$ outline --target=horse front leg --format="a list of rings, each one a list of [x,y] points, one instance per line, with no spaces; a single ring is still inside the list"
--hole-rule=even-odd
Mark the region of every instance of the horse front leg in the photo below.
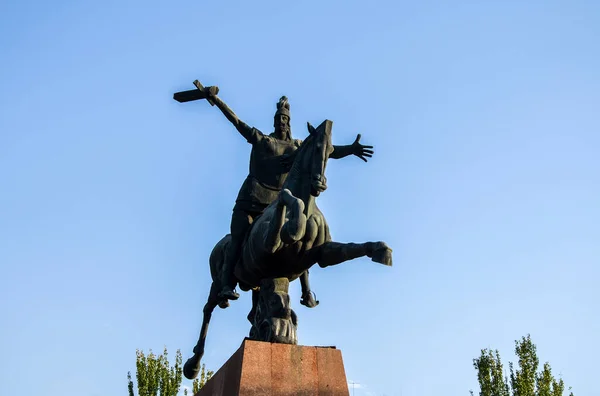
[[[256,312],[259,296],[259,288],[253,288],[252,291],[252,305],[251,310],[248,315],[247,318],[251,324],[255,324],[254,323]]]
[[[193,350],[194,355],[186,361],[183,368],[183,372],[186,378],[191,380],[197,377],[200,370],[200,361],[203,356],[205,343],[209,324],[213,310],[217,306],[219,301],[218,297],[219,289],[213,280],[208,300],[203,309],[203,321],[198,341]]]
[[[300,302],[301,304],[310,308],[316,307],[320,303],[316,298],[315,294],[311,291],[310,287],[309,278],[309,272],[310,271],[306,270],[301,274],[300,279],[302,291],[301,301]]]
[[[281,240],[285,243],[290,244],[297,242],[305,236],[307,224],[307,216],[304,214],[305,204],[301,199],[296,197],[287,189],[283,189],[280,193],[279,197],[284,203],[288,210],[287,220],[283,226],[280,233]]]
[[[264,237],[264,247],[267,252],[274,253],[281,247],[283,243],[292,243],[301,239],[304,235],[306,231],[306,217],[303,212],[304,210],[304,203],[301,199],[294,197],[288,189],[283,189],[278,196],[276,209],[272,220],[270,221],[268,229]]]
[[[316,263],[323,268],[330,266],[335,265],[357,258],[366,256],[371,258],[375,262],[390,266],[392,265],[392,250],[383,242],[369,242],[360,244],[352,243],[342,243],[330,241],[314,248],[307,252],[306,265],[310,266]]]

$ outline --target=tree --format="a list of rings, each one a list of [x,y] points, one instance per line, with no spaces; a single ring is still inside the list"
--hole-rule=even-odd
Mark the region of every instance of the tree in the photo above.
[[[510,396],[510,390],[503,373],[503,367],[498,350],[494,351],[483,349],[478,359],[474,359],[473,364],[478,374],[478,380],[481,389],[480,396]]]
[[[199,377],[193,380],[192,384],[193,394],[195,395],[206,383],[214,374],[214,372],[210,370],[206,370],[205,366],[206,365],[202,364],[200,374],[199,372]],[[184,389],[184,396],[188,396],[188,392],[187,389]]]
[[[518,366],[515,370],[513,363],[509,362],[510,379],[505,375],[498,350],[482,349],[479,357],[473,360],[473,365],[477,373],[480,390],[479,396],[563,396],[565,386],[563,379],[555,380],[548,362],[544,363],[542,371],[538,372],[539,362],[535,345],[532,341],[530,335],[515,341],[515,353],[518,358]],[[572,391],[568,396],[573,396]],[[472,390],[470,395],[474,395]]]
[[[182,377],[182,358],[180,350],[176,351],[175,363],[174,366],[170,366],[167,349],[165,348],[162,355],[156,356],[151,349],[146,356],[143,351],[136,350],[136,379],[138,392],[138,396],[177,396],[181,387]],[[194,380],[192,384],[194,394],[198,392],[212,376],[215,372],[205,369],[205,365],[202,365],[200,377]],[[135,396],[134,389],[134,385],[130,371],[127,375],[128,381],[128,392],[129,396]],[[187,395],[187,389],[184,389],[184,395]]]

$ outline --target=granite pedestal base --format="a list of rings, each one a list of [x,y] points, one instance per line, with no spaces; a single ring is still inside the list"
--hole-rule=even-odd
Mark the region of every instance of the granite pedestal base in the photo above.
[[[349,396],[348,387],[341,352],[333,347],[314,347],[253,341],[246,339],[241,346],[215,374],[195,396]]]

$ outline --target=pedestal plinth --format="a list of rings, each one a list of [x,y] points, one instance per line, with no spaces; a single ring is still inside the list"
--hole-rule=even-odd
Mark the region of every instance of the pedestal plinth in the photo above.
[[[341,352],[333,347],[316,347],[260,342],[246,339],[241,346],[215,374],[195,396],[349,396],[347,382]]]

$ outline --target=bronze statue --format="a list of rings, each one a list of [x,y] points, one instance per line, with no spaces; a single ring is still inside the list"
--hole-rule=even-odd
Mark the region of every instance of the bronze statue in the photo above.
[[[293,155],[301,144],[301,140],[292,138],[290,122],[290,105],[285,95],[279,100],[274,118],[274,132],[267,136],[257,129],[249,126],[240,120],[230,108],[217,96],[209,93],[209,97],[252,147],[250,159],[249,173],[239,191],[233,211],[231,223],[231,238],[225,252],[225,262],[220,275],[222,288],[218,296],[233,300],[239,299],[239,294],[234,291],[236,280],[233,274],[233,269],[238,259],[245,235],[256,217],[262,214],[266,207],[275,200],[284,183],[291,164],[293,160]],[[373,155],[372,146],[364,146],[359,143],[360,134],[354,143],[348,146],[335,146],[331,158],[342,158],[352,154],[364,159]],[[302,303],[306,305],[314,304],[310,290],[303,290]],[[303,285],[308,284],[305,278]],[[209,87],[206,92],[212,92]]]
[[[331,242],[327,222],[315,203],[315,198],[326,189],[325,169],[328,158],[341,158],[354,154],[365,161],[373,155],[372,146],[362,146],[359,134],[353,144],[346,146],[334,146],[331,141],[332,121],[325,120],[317,129],[308,124],[309,135],[304,142],[291,138],[289,104],[284,96],[279,100],[274,120],[275,132],[267,136],[242,122],[216,95],[218,91],[217,87],[204,88],[196,81],[197,93],[187,92],[175,94],[175,100],[184,101],[205,98],[218,107],[252,146],[249,175],[240,190],[233,212],[230,234],[221,239],[212,251],[209,262],[213,281],[207,302],[204,308],[204,318],[200,336],[192,356],[184,366],[184,375],[191,380],[197,375],[212,312],[217,305],[225,309],[231,300],[240,297],[234,290],[236,282],[244,292],[252,289],[253,305],[248,318],[252,324],[250,338],[272,342],[297,343],[296,331],[297,317],[290,307],[287,292],[288,282],[300,278],[302,286],[302,304],[312,308],[317,305],[308,283],[308,268],[317,263],[323,268],[366,255],[381,264],[392,265],[391,250],[384,242],[370,242],[359,244]]]

